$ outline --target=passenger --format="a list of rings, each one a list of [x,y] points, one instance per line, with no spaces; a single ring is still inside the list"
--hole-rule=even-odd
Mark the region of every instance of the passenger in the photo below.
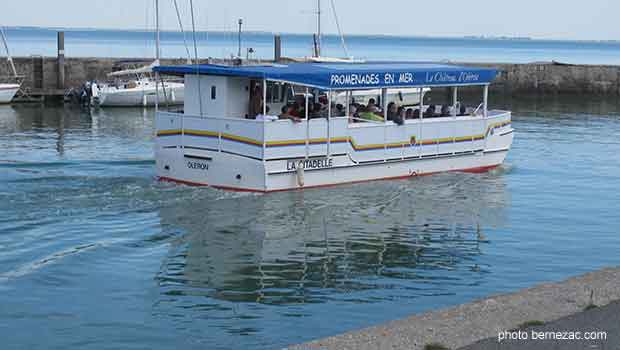
[[[406,108],[404,106],[400,106],[397,111],[397,115],[403,118],[404,119],[406,115]]]
[[[406,110],[405,119],[414,119],[414,110],[411,108],[410,108]]]
[[[399,125],[403,125],[404,123],[404,107],[400,107],[396,108],[396,104],[392,104],[392,106],[388,108],[388,120],[392,120],[395,124]]]
[[[451,116],[450,110],[450,106],[446,105],[443,105],[442,107],[440,116],[442,117],[446,117]]]
[[[413,119],[420,119],[420,109],[415,109],[413,112]]]
[[[360,119],[371,121],[382,122],[385,120],[382,116],[376,114],[376,113],[369,111],[367,107],[363,107],[358,113]]]
[[[262,102],[263,95],[261,86],[257,84],[254,89],[250,105],[250,117],[255,117],[259,114],[262,113],[262,108],[263,100]]]
[[[285,106],[282,107],[281,113],[278,118],[282,120],[289,119],[296,123],[301,122],[301,118],[295,116],[290,114],[289,113],[291,109],[291,107],[285,105]]]
[[[381,109],[376,106],[376,102],[374,98],[370,98],[367,107],[368,112],[377,113],[381,112]]]
[[[357,111],[358,109],[356,105],[355,104],[351,104],[349,107],[349,122],[357,122],[356,118],[358,118]]]
[[[396,104],[394,102],[390,102],[387,107],[387,120],[393,120],[398,116],[398,112]]]
[[[346,112],[344,106],[341,104],[336,104],[335,108],[335,112],[334,116],[337,117],[341,117],[346,116]]]
[[[266,108],[266,113],[264,114],[261,113],[257,115],[255,119],[258,121],[274,121],[280,119],[276,116],[269,115],[269,112],[270,110],[268,106]]]
[[[436,106],[434,105],[430,105],[425,112],[424,115],[425,118],[431,118],[435,116],[436,108]]]
[[[300,107],[298,103],[299,102],[294,102],[292,106],[289,109],[288,114],[296,117],[301,118],[301,117],[305,118],[305,112],[302,116],[302,114],[300,114]]]
[[[465,105],[461,105],[460,107],[459,116],[466,116],[467,114],[467,107]]]
[[[310,110],[312,112],[309,116],[311,117],[309,118],[320,118],[325,117],[325,113],[323,111],[323,106],[322,104],[317,102],[317,103],[312,104],[312,106]]]

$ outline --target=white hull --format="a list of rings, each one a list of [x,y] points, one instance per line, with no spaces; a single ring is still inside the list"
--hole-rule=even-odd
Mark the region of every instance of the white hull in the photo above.
[[[0,104],[6,104],[10,103],[15,95],[19,89],[20,85],[16,84],[0,84]]]
[[[376,180],[402,178],[451,171],[484,171],[503,164],[511,145],[513,138],[509,112],[500,112],[485,120],[481,117],[438,118],[423,121],[409,120],[405,126],[398,126],[391,123],[379,126],[381,132],[371,125],[352,126],[345,120],[332,120],[331,129],[335,134],[329,147],[317,141],[317,145],[295,144],[284,145],[293,141],[263,141],[263,145],[253,145],[247,136],[236,136],[222,132],[197,131],[194,123],[211,126],[205,119],[183,118],[186,130],[183,135],[174,135],[169,127],[177,123],[172,114],[159,113],[157,119],[158,136],[156,150],[157,175],[160,179],[195,185],[207,185],[219,188],[243,191],[267,192],[300,189]],[[302,134],[306,133],[303,123],[295,125],[287,121],[260,124],[220,119],[217,123],[230,132],[237,128],[249,130],[258,128],[263,135],[276,134],[278,124],[291,129],[282,136],[290,140],[295,128],[300,129]],[[439,130],[460,130],[448,138]],[[420,142],[400,143],[404,135]],[[315,123],[327,123],[324,119],[310,121]],[[320,124],[310,129],[321,130]],[[297,170],[302,162],[304,170]],[[309,154],[307,162],[303,154]]]
[[[159,104],[163,106],[167,103],[173,105],[180,105],[184,103],[184,84],[180,83],[166,83],[165,96],[164,91],[160,85],[158,91],[153,83],[149,83],[144,86],[140,86],[133,88],[126,88],[104,87],[99,90],[98,95],[99,106],[104,107],[151,107],[156,105],[158,99],[157,94],[159,90]]]

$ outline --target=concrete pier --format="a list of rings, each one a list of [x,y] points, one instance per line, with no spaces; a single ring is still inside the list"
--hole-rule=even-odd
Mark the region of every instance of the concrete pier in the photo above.
[[[491,87],[491,93],[504,93],[514,95],[545,95],[568,94],[620,96],[620,66],[582,65],[567,65],[550,62],[550,63],[512,64],[499,63],[495,64],[465,63],[457,63],[466,65],[498,68],[498,75],[496,81]],[[65,51],[59,47],[59,57],[18,57],[14,58],[17,71],[25,76],[24,87],[32,96],[44,96],[63,95],[66,89],[74,88],[89,80],[96,80],[103,81],[107,80],[106,74],[114,70],[115,62],[124,59],[116,58],[69,58],[61,57],[60,53]],[[163,59],[161,64],[186,64],[186,59]],[[0,76],[10,75],[10,67],[6,64],[0,63]],[[226,59],[208,59],[212,63],[231,63]],[[274,55],[277,59],[278,53],[277,46]],[[59,45],[61,39],[59,35]]]
[[[578,314],[591,307],[608,305],[620,299],[620,268],[609,268],[555,283],[548,283],[514,293],[495,296],[450,308],[412,316],[408,318],[365,329],[289,347],[290,350],[307,350],[311,349],[332,350],[421,350],[430,344],[440,344],[449,349],[458,349],[489,338],[492,346],[487,349],[498,349],[498,343],[493,343],[493,338],[497,339],[499,333],[509,330],[519,329],[528,324],[553,322],[569,316]],[[582,331],[589,328],[590,324],[584,324],[573,331]],[[548,349],[560,347],[549,346]],[[614,345],[619,341],[615,338]],[[615,318],[608,321],[615,322]]]

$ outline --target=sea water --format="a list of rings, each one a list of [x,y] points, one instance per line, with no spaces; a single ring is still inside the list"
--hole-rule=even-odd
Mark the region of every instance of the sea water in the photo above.
[[[346,55],[338,36],[326,35],[323,41],[322,55],[336,57],[351,57],[370,60],[394,60],[437,61],[446,60],[464,62],[521,63],[552,61],[576,64],[620,64],[620,42],[571,41],[477,38],[445,38],[354,35],[346,38],[348,51]],[[70,57],[101,57],[134,58],[154,56],[155,33],[146,31],[98,30],[65,29],[65,56]],[[57,28],[8,28],[7,33],[13,56],[28,56],[33,55],[56,56],[56,34]],[[226,32],[198,32],[196,36],[198,54],[200,58],[212,57],[221,58],[236,55],[238,50],[238,33]],[[242,40],[242,56],[246,58],[249,48],[254,52],[249,57],[272,59],[274,54],[273,33],[243,33]],[[187,46],[183,43],[188,42],[190,55],[194,56],[193,39],[189,32],[185,38],[180,32],[162,32],[162,56],[170,58],[187,58]],[[312,55],[312,36],[300,34],[282,34],[282,55],[290,57],[305,57]]]
[[[504,166],[485,174],[450,173],[399,181],[386,181],[266,195],[242,194],[156,182],[153,157],[153,111],[122,109],[99,110],[31,105],[0,106],[0,336],[3,349],[274,349],[484,297],[491,294],[510,291],[620,263],[618,196],[620,189],[620,105],[615,101],[579,99],[557,100],[495,100],[492,106],[514,110],[515,143]]]

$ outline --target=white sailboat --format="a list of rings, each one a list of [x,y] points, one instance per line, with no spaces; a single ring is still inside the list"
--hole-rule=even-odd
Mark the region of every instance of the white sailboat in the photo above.
[[[160,44],[159,7],[159,0],[155,0],[156,24],[156,60],[150,65],[134,69],[129,69],[111,73],[107,75],[112,78],[129,77],[133,78],[120,83],[108,84],[100,86],[94,86],[92,89],[93,98],[95,103],[102,107],[129,107],[133,106],[140,107],[146,107],[155,106],[158,102],[162,105],[178,105],[184,103],[184,84],[179,82],[164,82],[158,89],[158,83],[151,75],[153,68],[159,66],[161,53]]]
[[[179,82],[164,82],[158,89],[156,80],[151,75],[153,68],[159,66],[159,61],[157,60],[150,65],[134,69],[128,69],[108,74],[108,77],[115,78],[132,77],[133,79],[113,84],[109,84],[93,87],[93,98],[98,105],[104,107],[123,107],[140,106],[144,107],[155,106],[159,98],[161,105],[169,104],[176,105],[184,103],[184,84]]]
[[[331,3],[333,14],[340,38],[343,51],[344,49],[345,58],[326,57],[321,55],[322,43],[322,9],[321,0],[317,0],[317,24],[313,50],[313,56],[304,58],[306,62],[321,63],[365,63],[365,60],[356,59],[350,56],[346,43],[345,38],[338,19],[338,15],[333,0]],[[387,89],[387,101],[412,106],[418,104],[432,88],[426,87],[423,89],[411,88]],[[367,104],[372,99],[379,100],[381,95],[381,89],[374,89],[372,90],[362,90],[338,93],[336,97],[336,103],[346,105],[349,98],[358,103]]]
[[[21,84],[17,83],[0,83],[0,104],[5,104],[10,103],[17,92],[19,91]],[[17,72],[10,53],[5,33],[3,28],[0,28],[0,33],[6,53],[8,61],[13,73],[15,81],[18,81],[19,79]]]

